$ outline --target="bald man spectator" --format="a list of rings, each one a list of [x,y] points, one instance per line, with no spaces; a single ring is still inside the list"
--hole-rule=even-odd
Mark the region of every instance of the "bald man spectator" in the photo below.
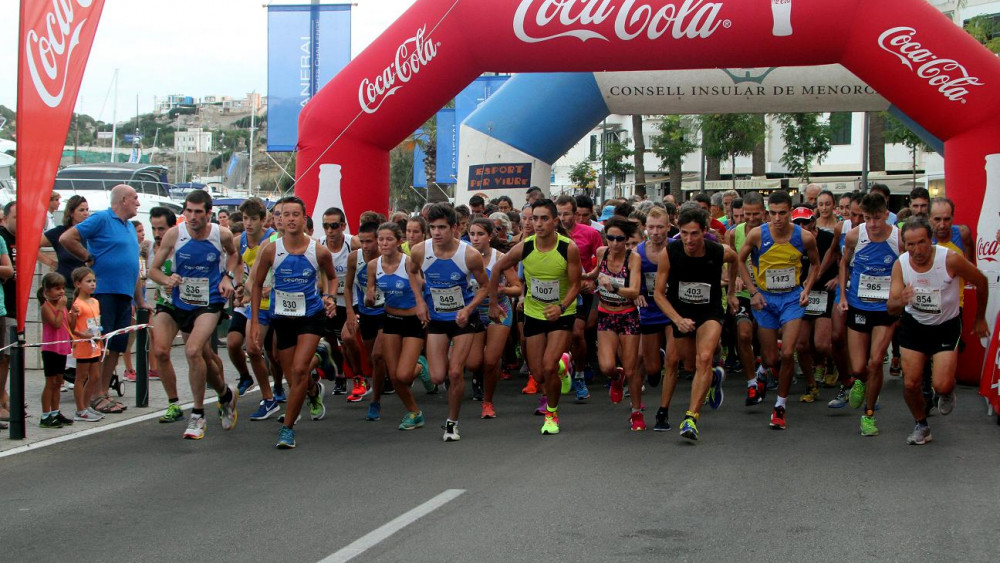
[[[805,202],[811,204],[809,205],[815,206],[819,195],[822,190],[822,186],[814,183],[810,183],[805,188],[803,197]]]
[[[139,247],[136,230],[130,220],[137,215],[139,200],[136,192],[131,186],[120,184],[111,190],[111,207],[93,214],[81,223],[70,228],[60,236],[59,241],[67,251],[81,259],[94,270],[97,284],[94,296],[100,304],[102,332],[107,333],[127,327],[131,324],[133,297],[138,308],[147,308],[142,287],[139,282]],[[114,405],[106,412],[122,412],[126,406],[107,397],[108,386],[120,355],[127,349],[128,336],[123,334],[107,341],[107,356],[102,367],[102,383],[97,396],[88,398],[93,405],[105,398]]]

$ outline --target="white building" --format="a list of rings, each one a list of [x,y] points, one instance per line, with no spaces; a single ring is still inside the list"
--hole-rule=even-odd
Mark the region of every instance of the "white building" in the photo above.
[[[179,131],[174,133],[174,150],[180,153],[199,152],[209,152],[213,150],[212,145],[212,133],[199,128],[190,128],[183,132]]]
[[[833,127],[831,151],[822,162],[813,162],[811,180],[837,192],[850,191],[860,187],[862,172],[865,113],[823,114]],[[628,139],[630,149],[634,147],[631,115],[612,115],[602,124],[596,127],[552,166],[552,193],[571,189],[573,184],[569,177],[571,168],[587,159],[597,173],[601,173],[601,140]],[[791,191],[801,186],[798,179],[792,177],[780,161],[784,151],[784,143],[775,119],[767,116],[768,132],[765,144],[765,173],[769,179],[757,178],[750,182],[752,170],[752,160],[748,157],[737,158],[734,165],[739,189],[770,189],[781,187],[783,177]],[[885,148],[885,170],[870,171],[869,182],[885,182],[895,194],[906,195],[913,186],[913,156],[905,146],[887,144]],[[647,191],[650,197],[660,198],[667,188],[668,173],[651,150],[652,138],[658,134],[659,116],[646,116],[642,133],[645,143],[645,164]],[[959,26],[973,17],[987,15],[1000,21],[1000,0],[931,0],[932,4],[939,8]],[[944,167],[943,158],[935,153],[918,152],[916,156],[917,184],[928,186],[933,195],[942,195]],[[684,190],[693,191],[701,189],[701,151],[696,151],[686,156],[683,163]],[[630,174],[614,190],[612,180],[607,181],[607,197],[634,194],[635,174]],[[705,185],[709,191],[732,187],[732,162],[722,162],[720,170],[723,180]]]

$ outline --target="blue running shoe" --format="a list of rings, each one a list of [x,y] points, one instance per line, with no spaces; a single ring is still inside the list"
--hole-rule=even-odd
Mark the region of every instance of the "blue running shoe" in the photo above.
[[[372,402],[369,406],[368,412],[366,416],[366,421],[376,421],[380,420],[381,407],[379,402]]]
[[[423,427],[425,423],[423,413],[419,411],[417,412],[408,412],[403,418],[399,426],[399,430],[403,430],[405,431]]]
[[[292,449],[296,447],[293,429],[283,426],[279,429],[278,440],[276,444],[276,448],[281,449]]]
[[[699,438],[699,432],[695,420],[687,416],[682,422],[680,426],[680,436],[693,441],[697,441]]]
[[[273,391],[274,399],[275,400],[280,403],[286,403],[287,399],[283,386],[278,385],[273,387]]]
[[[590,394],[584,379],[574,379],[572,382],[572,392],[575,392],[576,402],[582,402],[590,399]]]
[[[265,420],[274,415],[280,412],[280,406],[278,402],[272,399],[273,400],[264,400],[260,401],[259,407],[254,413],[250,415],[250,420],[255,421]]]
[[[708,393],[708,403],[711,409],[718,409],[724,401],[724,394],[722,384],[725,373],[722,367],[717,367],[713,368],[713,369],[711,386]]]
[[[437,387],[431,380],[428,366],[426,358],[422,355],[417,359],[420,369],[420,379],[427,393],[437,393]]]
[[[249,378],[245,379],[241,379],[238,383],[237,390],[239,395],[242,396],[254,385],[253,379]]]

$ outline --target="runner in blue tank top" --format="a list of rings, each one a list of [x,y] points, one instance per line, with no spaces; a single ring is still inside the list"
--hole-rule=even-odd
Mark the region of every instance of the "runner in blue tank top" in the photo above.
[[[847,315],[847,340],[851,374],[856,378],[849,396],[849,403],[854,409],[866,404],[861,420],[861,435],[874,436],[878,434],[874,416],[874,410],[883,382],[883,360],[894,333],[898,318],[887,313],[887,302],[890,290],[892,269],[900,253],[901,245],[898,228],[885,222],[887,211],[885,198],[879,193],[868,193],[860,202],[865,221],[847,234],[838,278],[842,294],[846,296],[837,306]]]
[[[193,397],[193,410],[183,437],[187,439],[202,439],[205,433],[204,396],[207,382],[219,395],[219,412],[223,429],[228,430],[236,424],[238,389],[226,385],[222,371],[222,362],[210,345],[211,337],[217,327],[224,304],[233,295],[233,271],[238,269],[240,261],[231,231],[209,223],[212,205],[211,195],[201,189],[189,193],[183,206],[186,222],[173,227],[164,234],[149,270],[149,278],[171,291],[174,308],[168,311],[169,315],[157,315],[157,322],[169,324],[161,334],[171,343],[179,330],[185,335],[185,351],[189,366],[189,376]],[[157,348],[160,365],[170,365],[169,349]],[[169,277],[160,269],[171,256],[173,261],[173,273]]]
[[[426,355],[433,384],[441,384],[447,375],[449,382],[449,416],[445,423],[444,441],[457,441],[461,438],[456,427],[464,394],[464,367],[475,333],[483,327],[476,309],[487,295],[488,282],[481,254],[469,245],[454,238],[454,227],[458,221],[455,211],[449,204],[435,204],[428,211],[427,217],[431,238],[421,245],[411,248],[411,259],[407,271],[414,283],[422,277],[425,281],[424,299],[417,303],[417,317],[428,323]],[[474,277],[480,287],[474,294],[469,288],[469,280]]]
[[[663,359],[661,355],[666,353],[668,337],[666,330],[671,320],[660,310],[653,297],[659,257],[666,245],[669,225],[669,217],[664,209],[654,206],[649,212],[646,219],[646,228],[647,240],[637,246],[636,251],[641,260],[641,290],[636,302],[639,307],[640,337],[640,364],[637,373],[643,374],[650,387],[657,387],[661,380]],[[656,419],[657,424],[666,423],[665,417],[661,420],[658,414]],[[668,424],[665,428],[653,428],[662,431],[669,429]],[[578,390],[577,399],[582,400]],[[586,391],[585,384],[582,389]]]
[[[371,221],[361,223],[357,237],[360,248],[352,253],[348,260],[344,296],[347,303],[346,318],[342,331],[343,341],[356,341],[356,336],[359,332],[373,371],[372,391],[367,420],[376,421],[380,419],[381,410],[380,399],[386,384],[387,375],[383,358],[383,330],[385,315],[385,297],[380,290],[376,289],[374,301],[370,307],[365,300],[369,281],[368,263],[378,257],[376,238],[379,223]]]
[[[249,353],[261,353],[256,345],[260,328],[257,315],[267,272],[273,269],[271,304],[272,313],[271,327],[274,331],[278,357],[290,386],[285,415],[276,446],[280,449],[295,448],[293,428],[308,393],[311,405],[314,420],[321,418],[326,409],[322,407],[323,391],[322,385],[311,380],[309,369],[321,337],[326,333],[327,319],[335,315],[337,278],[331,254],[325,246],[319,245],[305,234],[306,206],[298,197],[287,197],[282,208],[282,223],[285,235],[260,250],[251,295],[252,312],[251,316],[250,341],[256,348]],[[318,287],[318,275],[321,270],[326,275],[326,286],[321,297]]]
[[[368,262],[366,292],[363,298],[367,307],[376,307],[379,291],[384,299],[385,317],[382,334],[382,350],[386,369],[397,395],[407,410],[399,426],[399,430],[411,430],[422,427],[425,420],[414,399],[411,386],[424,342],[425,326],[417,316],[418,295],[422,293],[422,282],[411,277],[408,272],[409,257],[400,250],[404,235],[397,223],[385,222],[378,226],[377,234],[378,258]]]

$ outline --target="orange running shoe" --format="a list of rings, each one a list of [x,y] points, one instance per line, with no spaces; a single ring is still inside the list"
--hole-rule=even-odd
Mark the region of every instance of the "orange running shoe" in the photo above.
[[[539,391],[539,384],[534,378],[529,375],[528,381],[524,388],[522,388],[521,393],[524,394],[537,394]]]

